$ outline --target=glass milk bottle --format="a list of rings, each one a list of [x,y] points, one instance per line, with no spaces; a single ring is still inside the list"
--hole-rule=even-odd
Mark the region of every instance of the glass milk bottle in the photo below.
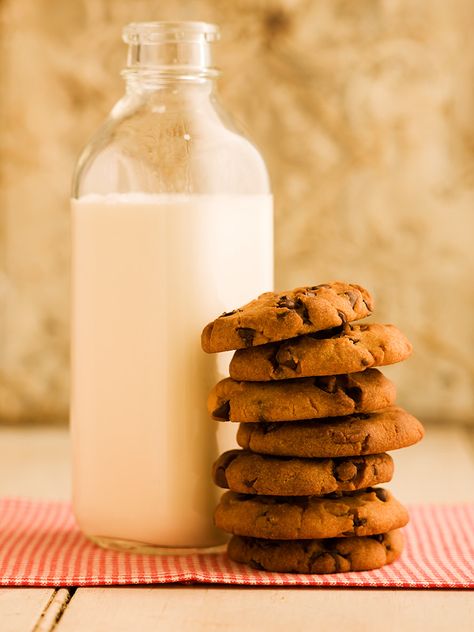
[[[127,66],[123,73],[127,91],[80,157],[74,178],[72,208],[73,240],[72,392],[73,502],[76,518],[85,535],[103,546],[147,552],[202,550],[222,543],[222,537],[212,525],[212,513],[219,496],[210,479],[210,466],[221,450],[229,448],[229,435],[222,441],[223,426],[207,418],[206,395],[219,376],[215,358],[200,351],[200,333],[206,322],[272,288],[272,201],[266,167],[256,147],[237,131],[216,100],[214,83],[218,74],[211,61],[211,45],[219,35],[215,25],[193,22],[129,24],[123,34],[129,48]],[[235,437],[235,428],[228,424],[227,432]]]

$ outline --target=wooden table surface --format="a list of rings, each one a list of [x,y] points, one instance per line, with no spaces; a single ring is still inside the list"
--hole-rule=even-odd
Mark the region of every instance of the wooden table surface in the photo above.
[[[60,589],[40,588],[0,588],[0,632],[132,632],[164,631],[191,632],[303,631],[309,630],[369,632],[474,631],[474,596],[471,591],[358,589],[211,587],[196,585],[174,586]],[[466,427],[430,426],[424,441],[413,448],[393,453],[396,466],[395,478],[389,486],[403,502],[449,502],[474,500],[474,426]],[[50,428],[13,429],[0,427],[0,496],[21,495],[36,498],[68,499],[70,487],[68,434],[66,430]]]

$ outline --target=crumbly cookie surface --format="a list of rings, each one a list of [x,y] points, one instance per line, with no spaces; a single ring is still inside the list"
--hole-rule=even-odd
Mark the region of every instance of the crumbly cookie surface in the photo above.
[[[230,364],[230,376],[236,380],[267,381],[312,376],[333,375],[356,372],[372,367],[392,364],[406,359],[412,353],[412,345],[398,328],[389,324],[355,324],[347,323],[343,326],[327,331],[319,332],[284,341],[236,351]]]
[[[327,376],[268,382],[239,382],[227,377],[215,385],[208,397],[208,411],[213,418],[220,421],[251,422],[300,420],[345,415],[350,415],[356,412],[371,412],[394,404],[396,393],[395,385],[377,369],[368,369],[363,372],[334,376]]]
[[[354,491],[390,481],[393,474],[393,460],[387,453],[362,457],[355,457],[339,459],[308,459],[288,457],[275,457],[257,454],[248,451],[235,449],[223,453],[215,462],[212,469],[213,479],[216,485],[240,493],[285,496],[322,495],[338,492]]]
[[[390,492],[382,488],[370,488],[336,497],[280,497],[237,494],[230,491],[224,494],[215,511],[215,525],[228,533],[259,538],[290,540],[372,535],[382,533],[405,526],[408,522],[408,511],[396,500]]]
[[[344,457],[381,453],[414,445],[424,437],[424,430],[420,421],[400,407],[392,406],[376,412],[365,414],[358,414],[342,417],[305,421],[298,423],[244,423],[239,426],[237,437],[238,444],[243,448],[257,453],[311,458]]]
[[[401,530],[394,530],[387,533],[371,536],[310,540],[280,541],[260,539],[242,536],[233,536],[228,545],[228,556],[234,561],[247,564],[255,569],[280,572],[322,574],[377,569],[398,559],[403,550],[404,540]]]
[[[209,353],[245,348],[285,339],[338,326],[371,315],[373,308],[373,300],[368,291],[359,285],[336,281],[331,283],[297,288],[293,290],[279,293],[267,292],[245,305],[231,312],[225,313],[207,325],[203,330],[201,340],[203,350]]]

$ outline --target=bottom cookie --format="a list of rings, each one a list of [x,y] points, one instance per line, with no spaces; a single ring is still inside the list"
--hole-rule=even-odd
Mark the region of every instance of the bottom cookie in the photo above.
[[[234,561],[247,564],[256,569],[279,572],[318,574],[373,570],[395,561],[402,553],[404,541],[402,531],[398,529],[384,534],[369,536],[341,538],[284,541],[262,539],[249,537],[233,536],[228,545],[228,555]]]

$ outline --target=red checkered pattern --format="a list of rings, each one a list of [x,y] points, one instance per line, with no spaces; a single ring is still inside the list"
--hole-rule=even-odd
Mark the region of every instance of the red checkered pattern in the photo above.
[[[84,586],[189,582],[242,585],[420,588],[474,588],[474,504],[440,505],[419,505],[410,507],[411,522],[405,530],[406,548],[400,560],[379,570],[362,572],[325,575],[288,574],[259,571],[231,562],[225,554],[210,554],[179,556],[144,556],[103,550],[88,541],[76,527],[69,503],[36,501],[14,498],[0,500],[0,586]]]

